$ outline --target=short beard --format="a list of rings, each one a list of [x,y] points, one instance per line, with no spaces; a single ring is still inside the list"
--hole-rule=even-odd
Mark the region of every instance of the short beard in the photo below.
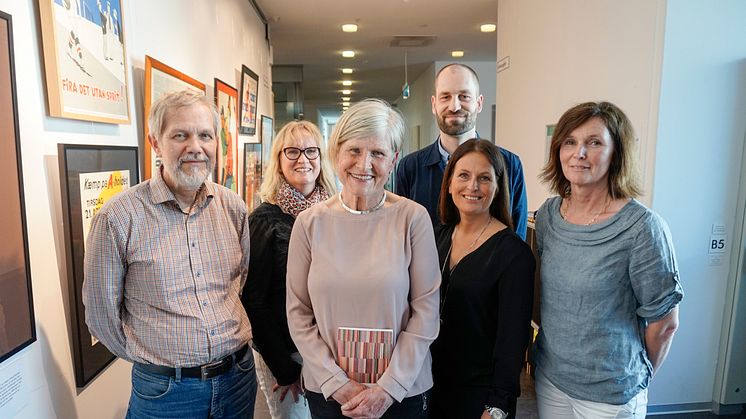
[[[191,154],[178,159],[180,160],[171,164],[164,165],[164,169],[168,172],[176,187],[187,190],[198,190],[208,177],[213,170],[214,166],[205,155],[202,159],[198,159],[195,155]],[[204,160],[204,169],[199,169],[193,170],[189,174],[181,168],[183,160]]]
[[[472,129],[476,127],[476,113],[464,112],[465,119],[463,123],[457,124],[449,124],[446,122],[446,118],[450,113],[438,115],[437,119],[437,123],[440,131],[448,135],[457,136],[461,135],[467,132]]]

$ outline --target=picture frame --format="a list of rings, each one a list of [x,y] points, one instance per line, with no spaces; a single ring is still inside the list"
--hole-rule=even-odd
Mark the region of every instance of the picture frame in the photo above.
[[[238,179],[238,117],[237,113],[238,109],[238,91],[233,87],[223,82],[219,78],[214,78],[214,97],[220,119],[220,131],[218,134],[218,148],[216,159],[214,178],[215,183],[221,184],[237,193],[240,191]]]
[[[188,90],[205,93],[206,89],[205,84],[157,60],[147,55],[146,54],[145,59],[144,92],[143,102],[144,106],[144,116],[143,120],[144,132],[144,179],[148,179],[152,177],[153,172],[160,166],[160,160],[156,158],[149,143],[148,137],[149,133],[149,126],[148,119],[152,104],[165,94],[177,91]]]
[[[5,158],[5,163],[0,168],[0,192],[3,198],[0,202],[0,209],[3,215],[3,239],[0,244],[0,363],[32,344],[37,338],[35,324],[30,267],[21,152],[18,117],[17,96],[17,86],[15,81],[12,16],[0,11],[0,110],[0,152]]]
[[[261,204],[260,194],[259,194],[262,181],[262,169],[263,165],[262,154],[262,143],[244,143],[244,148],[243,193],[243,197],[250,213]]]
[[[243,135],[254,135],[256,132],[257,118],[258,92],[258,75],[251,70],[246,66],[242,64],[239,110],[239,132]]]
[[[92,10],[86,6],[97,2],[81,0],[38,0],[41,25],[49,116],[116,124],[130,124],[128,65],[124,32],[123,0],[108,0],[98,4],[98,10]]]
[[[77,387],[84,387],[116,357],[100,342],[91,335],[85,322],[85,309],[82,299],[82,288],[84,277],[84,263],[85,245],[93,216],[107,201],[122,191],[139,183],[139,147],[58,144],[58,153],[67,261],[67,272],[75,378]]]
[[[260,141],[263,147],[263,161],[269,161],[272,146],[272,142],[274,138],[274,123],[272,118],[263,114],[261,117],[261,139]]]

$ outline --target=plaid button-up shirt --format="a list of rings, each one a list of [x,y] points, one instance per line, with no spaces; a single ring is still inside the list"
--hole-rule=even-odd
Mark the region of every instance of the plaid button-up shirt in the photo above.
[[[173,194],[158,171],[154,177],[135,186],[112,198],[93,219],[85,250],[83,295],[86,322],[91,332],[116,356],[131,361],[174,367],[187,367],[205,364],[223,357],[237,350],[251,339],[251,329],[239,295],[246,277],[249,257],[249,235],[247,207],[239,196],[225,188],[208,181],[199,192],[189,214],[181,210]]]

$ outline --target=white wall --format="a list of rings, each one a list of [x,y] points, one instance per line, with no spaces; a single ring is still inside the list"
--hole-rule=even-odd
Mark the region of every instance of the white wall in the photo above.
[[[483,109],[477,119],[477,132],[484,138],[491,138],[491,107],[495,104],[496,62],[472,61],[436,61],[423,72],[410,86],[410,98],[406,100],[400,98],[395,102],[404,115],[408,133],[403,146],[403,156],[417,149],[410,144],[411,130],[418,125],[420,126],[420,147],[424,147],[432,143],[439,133],[431,107],[431,98],[434,93],[434,86],[435,76],[440,69],[446,65],[455,62],[467,65],[474,69],[480,79],[480,92],[484,97]]]
[[[238,87],[238,70],[244,63],[260,75],[258,113],[272,116],[270,54],[264,38],[264,28],[247,0],[196,0],[124,1],[124,31],[129,61],[130,107],[133,122],[129,125],[111,125],[46,117],[44,77],[36,1],[0,0],[0,9],[13,17],[15,62],[24,185],[33,289],[38,341],[0,365],[0,374],[18,366],[24,371],[27,401],[15,417],[22,418],[120,418],[124,416],[130,391],[129,363],[117,360],[84,389],[75,389],[67,301],[68,294],[57,160],[57,143],[124,145],[142,145],[142,103],[144,54],[149,55],[207,84],[211,97],[214,76]],[[248,141],[249,137],[241,137],[239,142]]]
[[[742,161],[746,124],[746,3],[738,0],[728,0],[715,3],[704,0],[668,1],[663,59],[655,165],[653,208],[662,214],[669,224],[674,238],[685,294],[681,309],[681,325],[668,360],[651,390],[654,400],[666,403],[709,402],[712,398],[728,274],[730,249],[719,266],[708,266],[708,244],[713,223],[725,223],[730,242],[734,243],[741,233],[734,231],[739,179],[744,162]]]
[[[641,157],[646,171],[644,175],[646,191],[649,195],[652,176],[646,162],[651,161],[649,146],[654,145],[657,114],[657,94],[665,10],[665,0],[634,0],[621,2],[613,0],[588,1],[572,0],[549,2],[538,0],[499,0],[497,58],[510,57],[510,67],[497,74],[497,111],[496,134],[498,142],[521,157],[526,177],[529,210],[536,210],[549,195],[548,189],[536,178],[545,162],[544,150],[547,125],[555,124],[563,112],[575,104],[587,101],[608,100],[620,106],[633,122],[641,144]]]
[[[405,123],[407,130],[406,136],[403,142],[401,155],[404,156],[431,143],[438,134],[437,126],[431,111],[431,97],[433,93],[434,77],[436,72],[434,63],[425,69],[410,85],[410,97],[405,100],[399,97],[396,102],[397,107],[402,113],[405,119]],[[417,126],[419,126],[419,144],[413,144],[412,141]]]

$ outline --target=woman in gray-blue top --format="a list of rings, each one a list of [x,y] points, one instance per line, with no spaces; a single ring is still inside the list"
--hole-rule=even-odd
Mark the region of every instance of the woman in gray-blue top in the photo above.
[[[538,336],[536,358],[537,367],[536,388],[539,416],[545,418],[644,418],[647,410],[647,386],[665,358],[678,325],[678,305],[683,295],[670,233],[664,220],[635,199],[640,193],[639,179],[636,171],[635,133],[629,120],[619,108],[608,102],[587,102],[571,108],[560,118],[551,140],[549,160],[542,173],[542,179],[558,196],[548,199],[536,214],[537,243],[541,264],[541,328]]]

